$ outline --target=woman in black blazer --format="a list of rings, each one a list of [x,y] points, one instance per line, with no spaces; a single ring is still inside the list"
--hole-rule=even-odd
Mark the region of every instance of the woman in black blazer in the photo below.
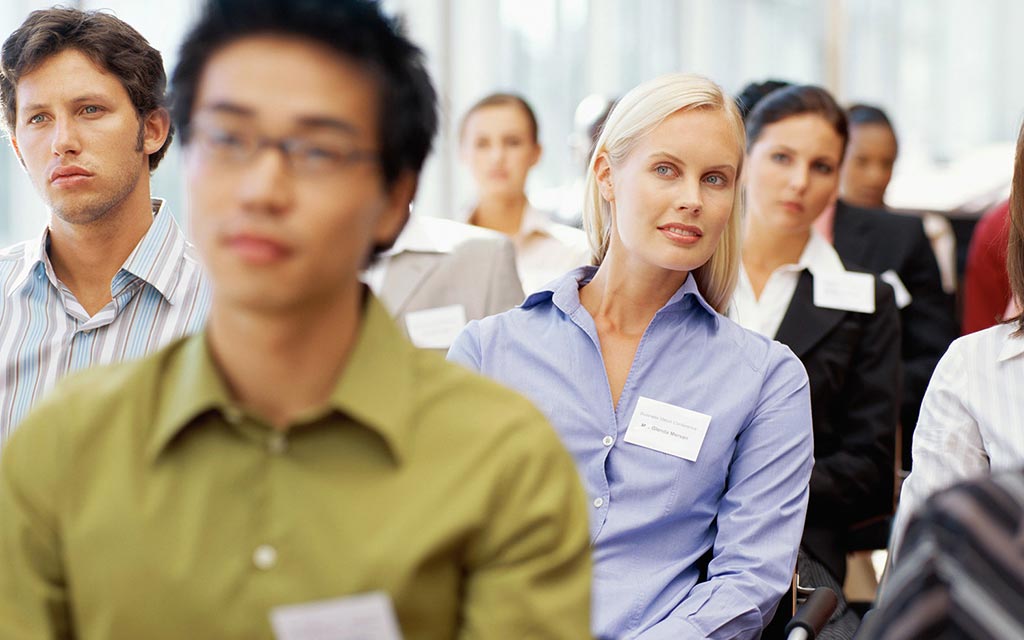
[[[730,314],[739,323],[788,345],[806,367],[811,387],[815,453],[806,526],[798,566],[802,585],[841,588],[845,574],[845,536],[853,523],[892,512],[895,431],[898,418],[901,379],[899,315],[892,289],[878,278],[842,262],[829,241],[812,228],[815,219],[834,203],[847,134],[845,114],[825,90],[809,86],[793,86],[767,94],[746,117],[747,153],[744,168],[747,206],[741,275]],[[851,637],[859,621],[842,604],[829,628],[832,637]]]

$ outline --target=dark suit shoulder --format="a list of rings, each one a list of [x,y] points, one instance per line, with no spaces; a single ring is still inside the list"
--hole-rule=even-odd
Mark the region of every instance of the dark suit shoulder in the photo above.
[[[912,215],[898,214],[883,210],[858,207],[839,201],[836,210],[836,226],[844,228],[848,227],[857,227],[863,231],[881,234],[898,234],[902,237],[909,233],[919,233],[923,236],[925,235],[923,221],[918,217]]]

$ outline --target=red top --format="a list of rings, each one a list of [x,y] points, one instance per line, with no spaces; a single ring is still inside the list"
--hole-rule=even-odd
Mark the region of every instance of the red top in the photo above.
[[[984,329],[998,323],[1007,309],[1011,296],[1006,264],[1009,230],[1009,200],[989,210],[977,223],[970,242],[963,285],[964,301],[962,328],[963,335]]]

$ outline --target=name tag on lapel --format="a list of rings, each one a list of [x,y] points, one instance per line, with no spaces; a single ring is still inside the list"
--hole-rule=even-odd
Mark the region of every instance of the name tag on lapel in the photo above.
[[[690,461],[696,461],[711,420],[711,416],[663,402],[640,396],[624,437],[625,442],[651,449]]]
[[[427,349],[448,349],[456,337],[466,325],[466,314],[463,305],[452,305],[407,313],[405,317],[406,328],[410,339],[416,347]]]
[[[373,592],[342,598],[276,607],[269,612],[275,637],[280,640],[403,640],[390,596],[383,592]]]
[[[894,270],[889,270],[881,274],[880,278],[892,287],[894,291],[896,304],[899,309],[903,309],[910,304],[912,300],[912,296],[898,275]]]
[[[813,302],[817,307],[864,313],[875,313],[875,277],[869,274],[852,272],[836,272],[834,273],[813,274]]]

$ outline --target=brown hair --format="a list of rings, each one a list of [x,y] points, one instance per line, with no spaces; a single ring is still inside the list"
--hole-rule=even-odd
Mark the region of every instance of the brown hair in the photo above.
[[[791,85],[770,92],[754,105],[745,118],[748,151],[758,140],[764,127],[794,116],[806,114],[816,114],[823,118],[842,140],[841,159],[844,155],[848,139],[848,121],[845,113],[830,94],[823,88],[811,85]]]
[[[165,105],[166,76],[161,55],[134,28],[110,14],[64,8],[52,8],[32,12],[17,30],[12,33],[3,44],[0,53],[0,98],[5,129],[14,138],[17,103],[17,84],[21,77],[33,71],[49,57],[69,49],[80,51],[98,65],[118,78],[126,90],[139,117],[141,135],[142,119]],[[174,136],[171,130],[161,148],[148,156],[150,171],[155,170]]]
[[[1017,142],[1015,162],[1009,207],[1009,238],[1007,256],[1007,267],[1011,292],[1018,304],[1024,303],[1024,126],[1022,126]],[[1016,317],[1009,319],[1018,325],[1015,335],[1024,336],[1024,313],[1018,313]]]
[[[463,138],[468,120],[472,114],[479,110],[487,107],[512,105],[520,107],[527,117],[531,132],[532,142],[537,143],[539,139],[539,128],[537,119],[534,111],[528,102],[521,96],[509,93],[495,93],[486,96],[472,105],[464,115],[461,121],[459,131],[459,139]]]

